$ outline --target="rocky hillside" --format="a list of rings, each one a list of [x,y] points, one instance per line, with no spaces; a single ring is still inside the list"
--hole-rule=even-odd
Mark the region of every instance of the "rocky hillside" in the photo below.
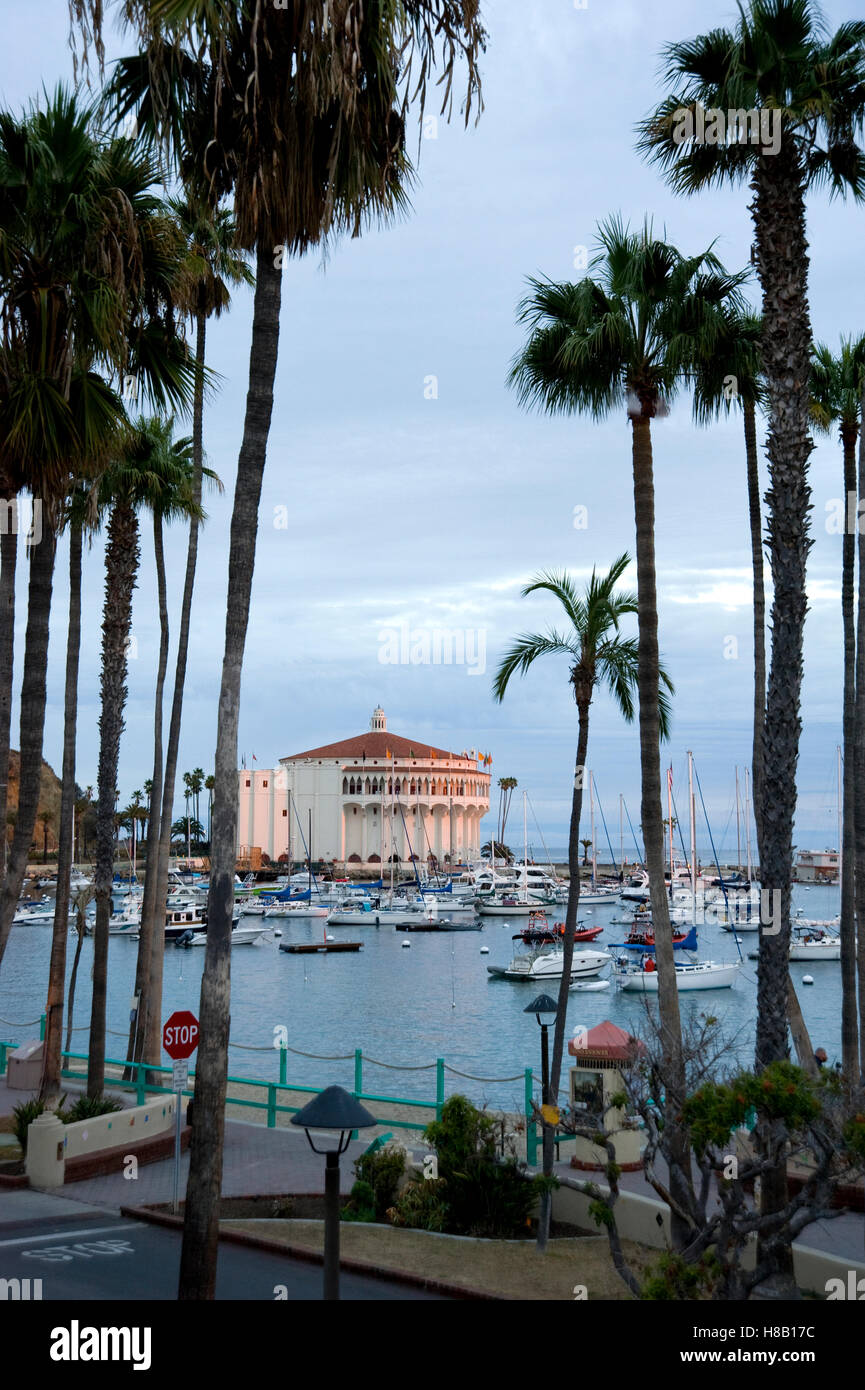
[[[39,812],[48,811],[52,813],[52,819],[48,824],[48,844],[49,852],[56,847],[56,835],[59,822],[61,795],[61,782],[49,764],[43,760],[42,766],[39,805]],[[20,754],[12,749],[9,758],[9,771],[7,811],[17,811],[19,791],[20,765]],[[34,845],[41,854],[43,842],[43,825],[37,818],[34,830]],[[7,834],[11,843],[12,826],[7,826]]]

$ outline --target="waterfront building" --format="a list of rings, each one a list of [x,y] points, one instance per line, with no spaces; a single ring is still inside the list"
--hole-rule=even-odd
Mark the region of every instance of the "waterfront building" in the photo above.
[[[407,738],[389,731],[384,711],[377,706],[366,732],[337,742],[281,758],[271,769],[241,769],[239,773],[238,857],[253,862],[262,852],[275,862],[287,855],[293,861],[304,861],[311,817],[312,858],[347,864],[378,865],[397,861],[406,864],[413,853],[420,862],[454,863],[480,858],[481,822],[489,810],[490,758],[472,749],[458,753],[435,747],[418,738]]]
[[[834,884],[839,881],[840,865],[839,851],[828,849],[822,852],[810,851],[800,851],[795,862],[793,874],[794,880],[803,883],[823,883]]]

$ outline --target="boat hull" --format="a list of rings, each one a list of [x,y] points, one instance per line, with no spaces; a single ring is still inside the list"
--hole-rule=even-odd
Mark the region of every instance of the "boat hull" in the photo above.
[[[707,962],[702,964],[676,967],[676,982],[678,991],[697,991],[733,987],[741,965],[737,962],[723,965]],[[626,992],[658,993],[658,972],[633,971],[620,974],[617,980],[620,989]]]

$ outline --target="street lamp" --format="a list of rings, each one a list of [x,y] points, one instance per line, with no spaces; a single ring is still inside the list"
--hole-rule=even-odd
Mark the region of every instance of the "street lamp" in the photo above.
[[[339,1086],[331,1086],[324,1090],[291,1118],[290,1124],[303,1128],[313,1152],[326,1155],[325,1186],[324,1293],[324,1300],[339,1300],[339,1268],[340,1218],[339,1205],[340,1177],[339,1158],[347,1150],[353,1130],[374,1127],[378,1123],[371,1113],[350,1094]],[[311,1135],[311,1131],[331,1131],[338,1133],[337,1148],[317,1149]]]
[[[546,994],[540,994],[524,1009],[524,1013],[534,1013],[541,1030],[543,1142],[543,1170],[545,1176],[551,1176],[552,1144],[548,1128],[549,1107],[552,1103],[550,1090],[548,1031],[549,1021],[542,1015],[551,1015],[554,1020],[558,1012],[558,1003]],[[551,1193],[545,1190],[541,1195],[537,1247],[540,1254],[545,1251],[548,1237],[551,1211]]]

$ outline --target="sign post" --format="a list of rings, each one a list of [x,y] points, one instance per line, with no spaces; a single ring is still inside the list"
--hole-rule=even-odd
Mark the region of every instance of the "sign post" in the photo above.
[[[163,1047],[173,1062],[172,1089],[175,1095],[175,1153],[173,1199],[173,1213],[177,1215],[179,1207],[179,1181],[181,1124],[180,1119],[182,1094],[188,1085],[189,1058],[198,1046],[199,1026],[196,1017],[189,1011],[178,1011],[171,1015],[163,1027]]]

